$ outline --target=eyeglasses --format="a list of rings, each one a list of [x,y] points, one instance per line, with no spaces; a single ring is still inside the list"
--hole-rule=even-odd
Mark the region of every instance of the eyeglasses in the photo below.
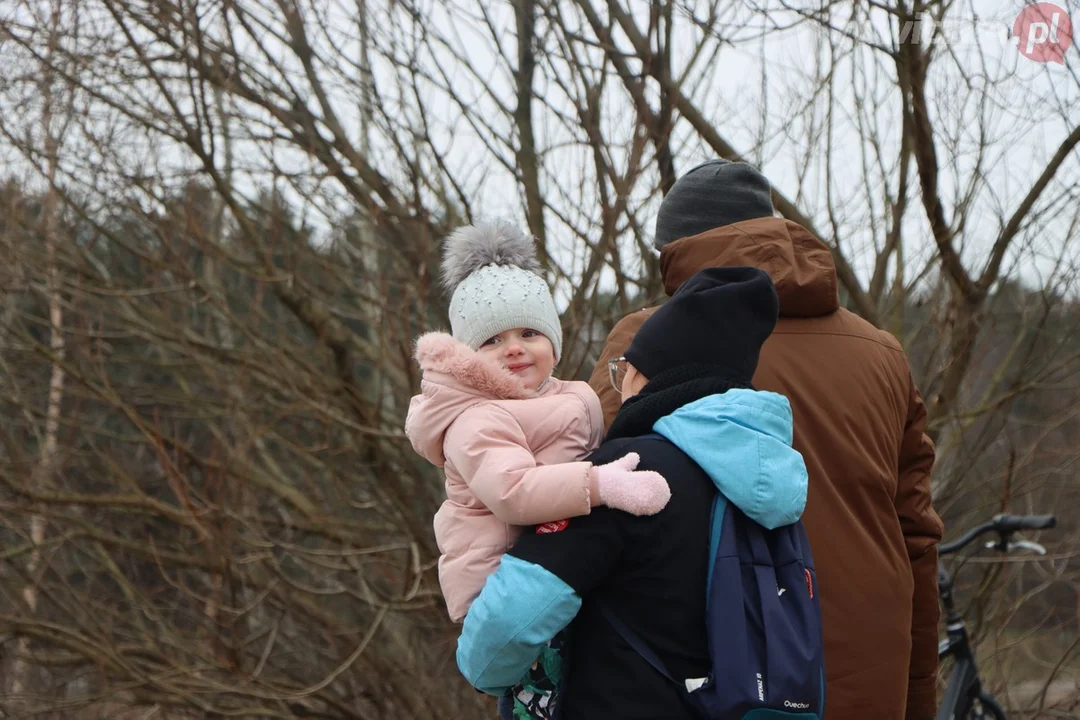
[[[618,357],[608,361],[609,378],[612,386],[616,391],[621,393],[622,389],[622,382],[626,375],[628,365],[626,357]]]

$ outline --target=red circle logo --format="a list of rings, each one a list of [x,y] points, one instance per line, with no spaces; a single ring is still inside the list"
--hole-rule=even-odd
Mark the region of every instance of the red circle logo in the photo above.
[[[1025,7],[1016,18],[1012,30],[1013,42],[1017,44],[1018,51],[1027,58],[1040,63],[1052,62],[1064,65],[1064,55],[1073,42],[1073,29],[1070,16],[1065,8],[1049,2],[1038,2]]]
[[[534,531],[538,534],[548,534],[563,531],[568,525],[570,520],[559,520],[538,525]]]

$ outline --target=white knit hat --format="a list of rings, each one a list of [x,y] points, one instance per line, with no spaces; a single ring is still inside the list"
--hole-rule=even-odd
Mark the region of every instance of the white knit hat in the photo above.
[[[532,240],[509,222],[490,222],[460,227],[446,239],[443,260],[443,285],[452,292],[449,311],[452,336],[475,350],[491,337],[514,328],[529,328],[544,334],[552,342],[556,363],[561,358],[562,340],[561,324],[550,290],[545,282],[537,273],[539,269]]]

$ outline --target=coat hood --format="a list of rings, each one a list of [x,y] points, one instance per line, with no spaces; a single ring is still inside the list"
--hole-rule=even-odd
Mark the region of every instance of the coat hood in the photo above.
[[[791,524],[800,518],[806,503],[808,484],[807,470],[802,455],[792,448],[793,422],[790,404],[785,397],[776,393],[733,388],[725,393],[710,395],[688,404],[655,422],[654,431],[665,437],[688,455],[710,476],[720,493],[757,523],[769,529]]]
[[[446,432],[461,413],[479,403],[491,400],[535,398],[544,393],[527,389],[518,377],[482,356],[447,333],[435,332],[423,335],[417,341],[415,357],[423,372],[420,394],[411,399],[405,425],[405,432],[417,453],[433,464],[440,467],[444,464],[443,441]]]
[[[781,317],[814,317],[830,314],[839,308],[838,282],[835,264],[828,246],[800,225],[784,219],[771,217],[754,219],[715,228],[701,234],[681,239],[666,246],[660,252],[660,267],[666,291],[670,296],[688,279],[700,270],[711,267],[751,266],[766,271],[773,280],[779,299],[779,313]]]

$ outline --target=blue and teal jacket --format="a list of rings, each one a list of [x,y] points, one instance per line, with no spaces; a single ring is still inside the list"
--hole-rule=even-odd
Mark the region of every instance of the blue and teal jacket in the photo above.
[[[656,470],[666,477],[673,493],[666,509],[651,517],[636,517],[609,508],[596,508],[591,515],[572,519],[561,529],[551,525],[524,534],[490,577],[465,618],[457,650],[458,668],[473,686],[486,693],[500,695],[523,676],[552,637],[569,626],[569,654],[561,717],[678,717],[684,709],[670,685],[621,641],[598,612],[600,603],[611,608],[657,651],[672,671],[699,678],[709,669],[704,623],[711,536],[717,539],[725,502],[732,502],[758,523],[773,529],[799,520],[807,498],[807,471],[801,455],[791,447],[793,429],[790,405],[780,394],[735,388],[697,400],[654,422],[655,435],[607,441],[589,458],[599,465],[635,451],[642,457],[638,469]]]

